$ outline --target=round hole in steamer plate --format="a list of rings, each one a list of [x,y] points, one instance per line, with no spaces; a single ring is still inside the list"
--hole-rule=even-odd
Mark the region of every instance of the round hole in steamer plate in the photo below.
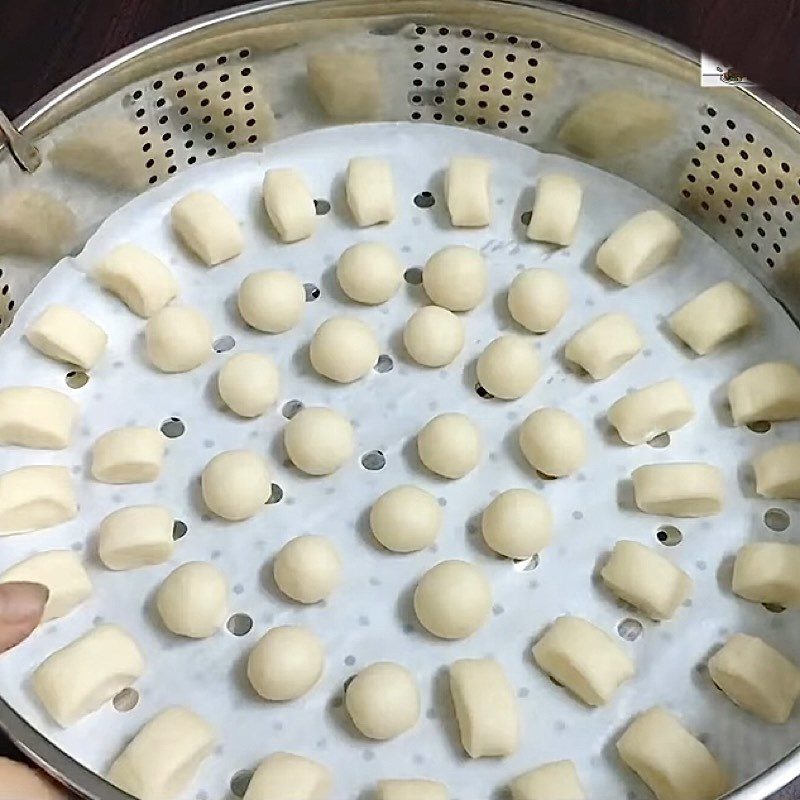
[[[427,191],[424,191],[417,194],[413,199],[414,205],[421,209],[425,209],[433,207],[436,201],[431,192]]]
[[[663,449],[669,446],[671,442],[671,438],[669,432],[664,432],[654,437],[647,442],[648,445],[656,449]]]
[[[316,300],[320,297],[321,293],[320,289],[316,285],[312,283],[305,283],[304,286],[305,294],[305,298],[307,302],[312,302]]]
[[[630,642],[634,641],[640,637],[643,631],[643,624],[634,618],[625,618],[618,623],[617,628],[618,635],[623,639]]]
[[[785,531],[790,526],[790,516],[785,510],[777,508],[769,508],[764,515],[764,524],[771,530],[777,532]]]
[[[314,203],[316,215],[321,216],[327,215],[331,211],[331,206],[330,202],[324,199],[314,199]]]
[[[294,399],[286,402],[282,408],[282,414],[286,419],[290,419],[296,415],[305,405],[299,400]]]
[[[418,267],[411,267],[404,272],[404,280],[411,285],[420,285],[422,282],[422,270]]]
[[[539,557],[537,553],[532,556],[527,558],[513,559],[513,569],[518,572],[527,572],[536,569],[539,563]]]
[[[343,687],[344,691],[346,692],[350,685],[352,683],[356,676],[354,675],[349,676],[344,682]]]
[[[383,469],[386,464],[386,459],[384,454],[379,450],[374,450],[366,453],[361,457],[361,463],[364,468],[370,471],[377,471]]]
[[[656,537],[661,544],[671,547],[679,544],[683,538],[682,532],[676,527],[672,525],[665,525],[657,530]]]
[[[126,713],[133,710],[138,704],[140,697],[138,691],[131,687],[127,687],[119,692],[112,700],[113,707],[119,712]]]
[[[185,433],[185,425],[182,420],[176,417],[170,417],[161,424],[160,429],[161,433],[166,437],[171,439],[178,438]]]
[[[239,637],[247,635],[252,630],[253,624],[253,620],[248,614],[242,613],[235,613],[227,620],[226,627],[229,632],[235,636]]]
[[[234,797],[241,799],[243,798],[248,789],[253,776],[253,772],[248,770],[242,770],[237,772],[231,777],[230,784],[230,790]]]
[[[481,384],[476,382],[474,389],[477,395],[483,399],[494,399],[494,395],[490,394]]]
[[[181,539],[185,536],[188,531],[188,527],[183,521],[179,520],[175,520],[173,524],[173,531],[172,535],[173,541],[177,541]]]
[[[755,421],[757,422],[748,423],[746,427],[751,431],[755,433],[761,434],[768,433],[771,429],[771,423],[768,421]]]
[[[271,492],[269,497],[266,501],[266,504],[277,504],[283,499],[284,495],[283,489],[277,483],[272,483],[271,488]]]
[[[220,353],[229,351],[235,347],[235,339],[229,335],[224,335],[213,342],[213,348],[215,352]]]
[[[74,389],[78,389],[83,387],[89,382],[89,375],[83,371],[70,370],[72,371],[66,372],[65,381],[68,387]]]
[[[763,603],[762,605],[768,612],[776,614],[783,613],[786,609],[785,607],[778,604],[772,603]]]
[[[522,213],[520,219],[521,223],[526,226],[529,225],[532,217],[532,211],[526,211]]]
[[[389,372],[393,369],[394,363],[390,355],[386,354],[381,354],[378,359],[374,367],[374,370],[379,373],[384,374]]]

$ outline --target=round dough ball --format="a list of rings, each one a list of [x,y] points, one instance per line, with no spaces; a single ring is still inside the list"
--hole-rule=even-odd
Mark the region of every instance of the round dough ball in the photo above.
[[[340,383],[350,383],[367,375],[376,363],[381,350],[378,341],[370,326],[358,319],[347,317],[334,317],[323,322],[317,329],[311,341],[309,353],[311,363],[316,372],[323,376]]]
[[[228,614],[228,582],[224,575],[212,564],[203,562],[189,562],[175,569],[162,583],[157,593],[156,605],[164,625],[173,633],[192,638],[206,638],[211,636],[223,625]]]
[[[543,497],[528,489],[510,489],[495,497],[484,511],[482,517],[482,531],[484,540],[489,547],[500,555],[515,559],[524,559],[538,553],[551,542],[552,535],[552,513],[548,503]]]
[[[431,471],[441,476],[452,479],[458,479],[469,473],[479,462],[482,450],[481,436],[475,425],[466,415],[459,413],[445,413],[432,418],[418,434],[417,443],[420,460]]]
[[[295,601],[306,604],[316,603],[328,597],[341,582],[342,560],[330,540],[321,536],[305,535],[293,539],[281,548],[274,561],[273,572],[276,584],[283,593]]]
[[[257,353],[241,353],[230,358],[224,365],[218,375],[218,391],[223,402],[235,413],[242,417],[251,418],[261,415],[278,399],[280,387],[280,379],[277,367],[271,358]]]
[[[520,325],[535,333],[544,333],[551,330],[562,318],[569,304],[569,290],[567,282],[559,273],[549,269],[528,269],[516,276],[510,286],[508,293],[508,306],[510,314]]]
[[[520,428],[519,441],[521,449],[527,461],[539,472],[550,477],[563,477],[573,474],[585,463],[587,455],[586,437],[580,422],[567,412],[554,408],[544,408],[536,411],[527,417]]]
[[[414,610],[421,625],[432,634],[443,639],[463,639],[475,633],[488,619],[491,612],[492,600],[490,583],[478,567],[464,561],[450,560],[439,563],[424,574],[418,584],[414,594]]]
[[[242,281],[238,294],[238,305],[241,316],[251,327],[264,332],[273,333],[282,333],[296,326],[304,314],[306,300],[304,286],[294,274],[285,271],[271,270],[264,270],[250,274]]]
[[[433,254],[427,262],[423,271],[423,288],[433,303],[453,311],[467,311],[473,309],[484,299],[487,289],[487,271],[484,259],[480,252],[468,246],[450,246],[442,249]]]
[[[346,708],[354,724],[363,735],[373,740],[386,740],[394,738],[413,727],[418,721],[420,713],[420,694],[415,678],[406,668],[392,662],[376,662],[358,673],[347,688],[345,695]]]
[[[485,390],[495,397],[506,400],[518,399],[530,391],[540,374],[539,357],[532,344],[524,337],[512,334],[499,337],[488,345],[478,359],[476,369],[478,381]]]
[[[348,419],[338,412],[325,407],[308,407],[302,409],[289,420],[284,432],[284,444],[288,457],[297,468],[310,475],[319,476],[331,474],[339,469],[352,455],[355,449],[355,437],[352,425]]]
[[[336,273],[339,284],[346,295],[357,302],[374,305],[386,302],[396,293],[402,281],[403,267],[392,249],[383,244],[372,242],[361,242],[350,247],[341,254],[337,267]]]
[[[406,350],[413,359],[421,365],[431,367],[441,367],[449,364],[456,358],[463,348],[465,335],[463,321],[449,310],[436,306],[426,306],[415,311],[404,326],[403,339]]]
[[[375,539],[386,548],[395,552],[406,553],[420,550],[433,544],[442,527],[444,514],[435,497],[427,491],[411,485],[401,485],[387,491],[373,505],[370,512],[370,526]]]
[[[201,475],[201,489],[203,498],[208,509],[221,518],[232,521],[240,521],[254,516],[264,505],[271,495],[271,478],[266,462],[259,454],[248,450],[231,450],[219,454],[212,458],[205,467]]]
[[[145,347],[148,359],[157,368],[163,372],[170,373],[187,372],[199,366],[211,357],[213,350],[213,332],[210,324],[199,310],[186,306],[166,306],[150,318],[145,327]]]
[[[296,699],[310,691],[318,682],[324,669],[325,653],[323,644],[313,632],[301,626],[281,626],[269,630],[252,649],[247,664],[247,674],[252,687],[262,698],[272,701],[284,701]]]

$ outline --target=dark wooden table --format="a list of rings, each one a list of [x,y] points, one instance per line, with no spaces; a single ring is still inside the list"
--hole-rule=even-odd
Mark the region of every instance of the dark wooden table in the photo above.
[[[223,0],[23,0],[0,0],[0,106],[12,119],[39,98],[77,72],[127,44],[192,17],[235,5]],[[794,108],[800,110],[800,0],[566,0],[571,5],[616,16],[713,55],[757,81]],[[800,781],[781,796],[781,800],[800,800]],[[0,737],[0,754],[12,755],[10,745]]]

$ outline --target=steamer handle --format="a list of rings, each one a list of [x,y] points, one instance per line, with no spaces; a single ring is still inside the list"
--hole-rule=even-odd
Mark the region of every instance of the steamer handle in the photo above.
[[[0,108],[0,153],[7,146],[19,168],[28,173],[34,172],[41,166],[42,160],[41,155],[37,147],[33,144],[21,133],[17,129]]]

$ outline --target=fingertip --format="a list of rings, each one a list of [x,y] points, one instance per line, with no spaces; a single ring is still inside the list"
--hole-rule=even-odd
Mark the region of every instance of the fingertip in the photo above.
[[[49,598],[49,589],[41,584],[30,582],[8,582],[0,585],[0,624],[15,625],[32,621],[36,624],[41,618]]]

